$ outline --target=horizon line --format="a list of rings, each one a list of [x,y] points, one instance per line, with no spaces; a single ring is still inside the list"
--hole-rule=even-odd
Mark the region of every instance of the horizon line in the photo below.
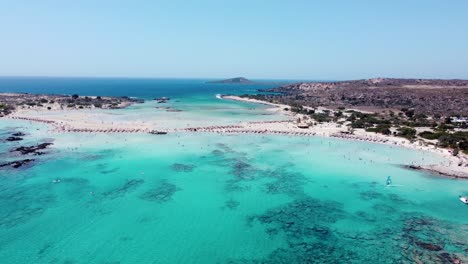
[[[378,79],[410,79],[433,80],[468,80],[468,78],[429,78],[407,77],[373,77],[367,78],[339,79],[319,78],[321,79],[301,78],[258,78],[254,77],[252,78],[243,76],[229,77],[167,77],[145,76],[85,76],[55,75],[57,76],[51,75],[0,75],[0,78],[53,78],[74,79],[72,78],[81,79],[154,79],[152,80],[161,79],[172,79],[195,80],[223,80],[235,78],[245,78],[249,80],[266,80],[289,81],[318,82],[326,82],[349,81],[361,80]]]

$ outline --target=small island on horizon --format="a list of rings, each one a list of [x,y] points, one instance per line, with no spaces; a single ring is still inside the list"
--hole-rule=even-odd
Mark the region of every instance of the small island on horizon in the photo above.
[[[244,77],[236,77],[234,78],[225,79],[223,80],[209,81],[206,83],[223,84],[251,84],[255,83],[255,82]]]

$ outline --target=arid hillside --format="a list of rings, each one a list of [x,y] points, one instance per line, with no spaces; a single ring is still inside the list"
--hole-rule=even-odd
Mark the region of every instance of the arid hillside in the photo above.
[[[443,116],[464,115],[468,115],[468,80],[404,79],[377,78],[373,79],[336,82],[308,82],[291,84],[268,90],[268,92],[279,92],[281,95],[273,96],[268,95],[265,97],[275,97],[275,99],[287,104],[292,105],[296,104],[314,107],[321,106],[332,108],[344,107],[362,110],[379,111],[388,109],[392,110],[413,109],[415,113],[425,114],[432,116]]]

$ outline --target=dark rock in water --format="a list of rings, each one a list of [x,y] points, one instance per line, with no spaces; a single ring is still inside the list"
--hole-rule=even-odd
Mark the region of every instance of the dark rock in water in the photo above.
[[[36,155],[41,155],[45,153],[43,152],[38,151],[41,150],[45,149],[49,146],[53,144],[54,143],[42,143],[35,146],[24,147],[24,146],[13,149],[12,152],[19,152],[23,155],[31,154]]]
[[[177,191],[182,190],[175,185],[164,181],[157,186],[157,187],[146,192],[141,196],[141,199],[149,201],[162,202],[166,202],[172,199],[172,197]]]
[[[422,168],[420,166],[410,165],[409,164],[408,168],[416,170],[420,170]]]
[[[11,137],[6,138],[6,141],[19,141],[23,140],[23,138],[15,136],[11,136]]]
[[[29,163],[34,161],[34,159],[23,159],[25,160],[14,161],[1,164],[0,163],[0,168],[10,166],[13,168],[18,168]]]
[[[157,103],[165,103],[171,99],[166,97],[162,97],[160,98],[154,98],[155,101],[157,101]]]
[[[12,136],[17,137],[21,137],[27,135],[25,133],[21,132],[15,132],[17,133],[13,133]]]
[[[171,167],[174,171],[179,172],[189,172],[193,171],[193,170],[195,166],[193,165],[184,164],[178,163],[176,163],[171,166]]]
[[[442,247],[431,243],[427,243],[419,241],[414,242],[420,247],[427,250],[434,251],[439,251],[443,249]]]

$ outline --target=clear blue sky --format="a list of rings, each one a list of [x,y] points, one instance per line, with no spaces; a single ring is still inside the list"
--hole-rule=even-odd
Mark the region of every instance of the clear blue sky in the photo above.
[[[216,78],[242,76],[253,78],[297,79],[347,79],[377,77],[468,78],[468,0],[442,1],[438,0],[300,1],[267,0],[263,1],[212,1],[196,0],[141,1],[93,0],[74,1],[22,0],[7,1],[0,0],[0,76],[32,75],[61,76],[181,77],[212,77]]]

